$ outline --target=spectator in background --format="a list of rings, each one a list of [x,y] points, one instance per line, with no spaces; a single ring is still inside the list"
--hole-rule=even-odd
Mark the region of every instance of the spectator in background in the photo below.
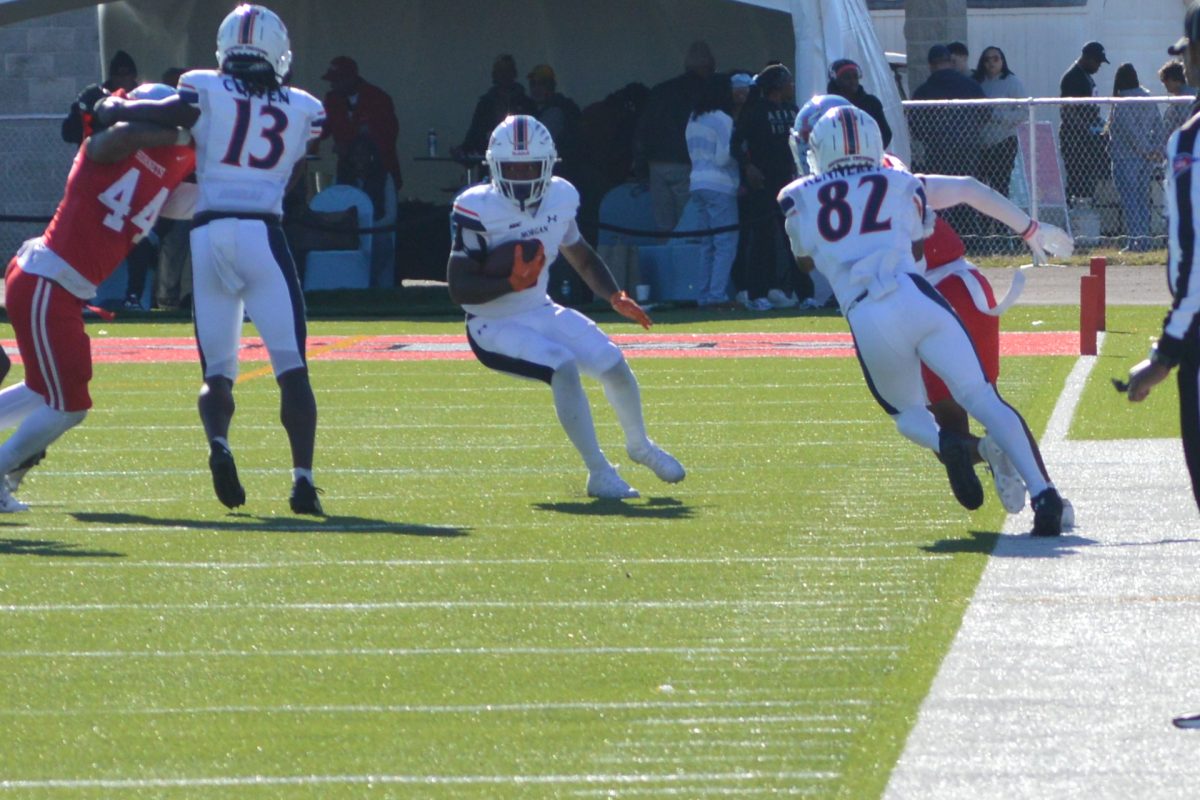
[[[528,75],[530,97],[534,106],[533,116],[549,130],[554,141],[560,160],[555,169],[555,173],[569,180],[579,187],[580,135],[581,110],[575,102],[557,91],[556,75],[552,67],[546,64],[539,64],[532,69]]]
[[[1165,138],[1160,114],[1155,104],[1114,104],[1107,125],[1114,182],[1120,199],[1128,238],[1126,251],[1142,252],[1150,248],[1150,184],[1155,169],[1163,160]],[[1149,91],[1140,85],[1136,70],[1131,63],[1121,63],[1114,76],[1113,97],[1149,97]]]
[[[478,100],[475,106],[470,124],[461,144],[451,150],[453,157],[461,159],[481,160],[487,148],[489,138],[494,128],[509,115],[534,114],[534,104],[525,91],[524,86],[517,81],[518,71],[514,56],[503,53],[494,60],[491,73],[492,85]]]
[[[127,92],[138,86],[138,70],[131,56],[125,50],[117,50],[108,64],[107,79],[100,84],[94,84],[84,89],[69,110],[61,125],[61,137],[66,143],[81,144],[90,132],[84,130],[82,109],[89,106],[89,101],[94,103],[99,91],[110,93],[120,90]]]
[[[168,86],[177,87],[179,79],[187,69],[180,67],[170,67],[163,71],[161,79],[161,83]]]
[[[599,233],[599,207],[606,193],[630,179],[633,171],[635,129],[649,93],[648,87],[640,83],[630,83],[599,100],[590,104],[581,111],[580,134],[580,170],[588,177],[583,181],[578,218],[581,231],[589,241],[596,241]]]
[[[965,106],[916,107],[910,112],[909,121],[913,138],[921,143],[924,152],[914,171],[934,174],[974,176],[978,174],[981,148],[981,130],[990,110],[985,108]],[[950,52],[946,46],[934,45],[927,54],[931,75],[913,93],[913,100],[982,99],[985,95],[980,84],[955,69]],[[959,207],[947,211],[947,221],[970,242],[978,236],[981,224],[978,215],[971,208]]]
[[[1007,198],[1012,171],[1018,147],[1017,130],[1027,118],[1027,112],[1020,105],[990,107],[981,131],[981,152],[978,178]],[[989,46],[983,52],[973,75],[987,97],[993,99],[1010,98],[1019,99],[1029,97],[1019,78],[1009,69],[1005,55],[999,47]]]
[[[690,201],[699,213],[698,229],[717,229],[738,225],[737,195],[740,179],[740,168],[730,151],[733,128],[733,102],[731,80],[723,75],[713,75],[707,79],[686,129],[686,138],[691,165],[690,182]],[[698,302],[700,306],[724,305],[729,301],[728,288],[733,262],[737,252],[738,232],[734,230],[710,235],[702,239],[702,277],[698,282],[701,287]]]
[[[349,157],[352,144],[361,136],[367,136],[374,144],[381,166],[391,177],[396,190],[404,186],[396,148],[399,127],[392,99],[385,91],[361,78],[357,63],[348,56],[338,56],[332,59],[322,79],[330,83],[330,90],[325,94],[323,103],[327,116],[322,139],[332,138],[334,150],[338,160],[337,173],[341,175],[346,168],[343,162]]]
[[[881,101],[876,97],[866,92],[861,85],[862,72],[858,64],[851,59],[838,59],[831,64],[828,75],[829,80],[825,94],[834,94],[844,97],[854,105],[870,114],[879,126],[885,148],[891,143],[892,131],[887,121]]]
[[[799,304],[795,291],[801,281],[806,289],[810,283],[796,274],[783,226],[783,217],[776,201],[777,192],[795,178],[795,167],[788,142],[797,110],[794,102],[795,88],[792,73],[783,64],[771,64],[755,77],[758,96],[746,105],[735,128],[733,150],[741,162],[745,192],[741,208],[745,220],[748,239],[737,300],[750,310],[793,307]]]
[[[969,51],[965,43],[959,41],[949,42],[946,46],[950,54],[952,63],[954,69],[964,75],[970,76],[972,70],[969,63]]]
[[[373,209],[373,225],[381,227],[395,224],[397,217],[396,189],[392,177],[383,164],[373,139],[365,133],[352,140],[346,157],[339,162],[337,183],[353,186],[363,191],[370,198]],[[370,287],[394,285],[393,269],[395,254],[393,233],[380,231],[372,234]]]
[[[1194,99],[1196,92],[1194,88],[1187,86],[1185,72],[1183,64],[1176,60],[1170,60],[1159,69],[1157,74],[1168,95],[1172,97],[1186,97]],[[1163,115],[1164,136],[1168,136],[1183,125],[1190,116],[1189,109],[1190,104],[1174,103],[1168,105]]]
[[[691,44],[686,55],[682,74],[656,85],[652,88],[643,113],[639,121],[634,141],[634,173],[648,181],[653,203],[655,226],[662,231],[668,231],[674,228],[689,198],[689,179],[691,167],[688,157],[685,129],[705,82],[715,71],[715,60],[709,46],[700,40]]]
[[[1106,142],[1099,107],[1093,104],[1064,105],[1061,111],[1060,148],[1067,176],[1067,194],[1073,205],[1082,200],[1090,202],[1094,196],[1097,182],[1107,176],[1108,163]],[[1065,98],[1076,97],[1094,97],[1096,85],[1093,76],[1103,63],[1109,63],[1103,45],[1094,41],[1084,45],[1080,56],[1060,79],[1060,96]]]
[[[746,105],[751,95],[754,79],[753,75],[746,71],[738,70],[731,73],[730,77],[732,106],[731,117],[736,122],[742,110]]]

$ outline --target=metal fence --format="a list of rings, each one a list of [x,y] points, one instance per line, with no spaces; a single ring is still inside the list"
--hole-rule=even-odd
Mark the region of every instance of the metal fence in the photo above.
[[[903,104],[912,140],[911,166],[916,172],[971,175],[1005,195],[1036,218],[1061,226],[1072,235],[1080,251],[1111,248],[1135,252],[1166,248],[1166,224],[1163,200],[1166,142],[1170,133],[1186,120],[1192,98],[1138,97],[1001,100],[907,101]],[[974,255],[998,255],[1022,251],[1020,240],[1005,227],[968,209],[958,208],[945,213]]]
[[[47,217],[52,214],[59,200],[77,147],[62,141],[60,133],[61,115],[0,115],[0,173],[3,177],[3,188],[0,192],[0,215],[8,216]],[[0,259],[5,264],[23,240],[41,234],[46,222],[5,222],[0,223]]]

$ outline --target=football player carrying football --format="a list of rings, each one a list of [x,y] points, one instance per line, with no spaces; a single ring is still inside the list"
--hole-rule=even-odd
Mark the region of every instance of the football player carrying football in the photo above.
[[[617,285],[605,263],[582,237],[575,221],[580,199],[575,186],[551,173],[558,156],[550,132],[532,116],[509,116],[492,132],[486,156],[491,182],[470,187],[455,199],[452,211],[452,247],[447,268],[449,296],[465,310],[468,342],[479,361],[490,368],[519,377],[543,381],[550,386],[558,419],[589,471],[586,489],[589,496],[614,499],[636,498],[640,494],[622,478],[598,445],[588,401],[579,376],[585,374],[598,378],[623,430],[628,457],[652,470],[659,479],[673,484],[684,479],[686,473],[680,462],[648,438],[645,428],[639,386],[620,349],[585,315],[555,303],[547,296],[548,264],[559,252],[597,296],[608,298],[615,311],[649,329],[652,323],[646,312]],[[487,254],[507,242],[536,239],[542,243],[541,257],[524,258],[525,247],[512,249],[517,255],[510,275],[498,275]]]
[[[116,118],[170,122],[191,128],[197,143],[197,179],[199,195],[191,236],[196,334],[204,376],[197,407],[211,448],[209,462],[216,497],[230,509],[246,502],[227,437],[234,412],[233,385],[238,373],[238,353],[244,312],[250,315],[269,353],[281,395],[280,417],[288,437],[292,459],[291,510],[296,513],[324,515],[312,475],[317,409],[307,369],[305,307],[296,269],[280,224],[283,195],[302,167],[308,143],[320,136],[325,115],[320,101],[302,90],[285,85],[292,57],[287,29],[277,15],[260,5],[240,5],[223,20],[216,35],[219,70],[192,70],[180,77],[178,98],[160,103],[113,104],[100,111]]]
[[[195,158],[187,131],[146,123],[120,124],[103,130],[92,114],[102,92],[83,100],[84,140],[74,160],[61,202],[42,236],[24,243],[6,272],[6,306],[25,368],[25,380],[0,392],[0,427],[18,426],[0,450],[0,513],[23,511],[29,507],[12,496],[23,474],[52,443],[84,419],[92,404],[88,388],[92,373],[90,342],[83,323],[83,308],[143,236],[149,233],[175,189],[194,168]],[[134,90],[133,96],[162,97],[175,92],[165,85],[148,85]]]
[[[778,195],[793,250],[801,269],[819,269],[830,282],[853,336],[868,387],[903,435],[937,454],[945,466],[955,498],[967,509],[979,508],[984,496],[974,469],[973,441],[947,428],[940,428],[927,407],[919,366],[924,362],[949,386],[954,399],[985,426],[1011,461],[1033,497],[1034,536],[1055,536],[1061,533],[1063,504],[1033,448],[1023,418],[1001,398],[985,375],[972,342],[948,303],[921,275],[917,264],[934,220],[918,177],[882,166],[882,139],[874,119],[855,107],[828,110],[811,128],[809,157],[816,173],[786,186]]]

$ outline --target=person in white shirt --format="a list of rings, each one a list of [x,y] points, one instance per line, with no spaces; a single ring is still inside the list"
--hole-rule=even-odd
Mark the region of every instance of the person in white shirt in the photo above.
[[[730,78],[723,75],[713,75],[706,80],[686,128],[686,138],[691,165],[690,182],[690,201],[699,214],[698,229],[719,231],[702,238],[701,288],[698,303],[701,307],[729,303],[728,287],[738,244],[738,218],[737,195],[740,178],[739,164],[729,151],[733,129],[732,108],[733,98]]]
[[[468,343],[478,360],[486,367],[518,377],[542,381],[550,386],[558,419],[588,469],[587,495],[604,499],[629,499],[641,496],[619,474],[600,448],[580,374],[599,380],[624,432],[627,455],[669,484],[683,480],[686,472],[680,462],[647,437],[639,386],[620,349],[586,315],[554,303],[547,295],[548,262],[560,253],[598,297],[607,297],[614,310],[648,329],[652,323],[646,312],[617,285],[606,265],[581,235],[576,220],[580,196],[573,185],[552,173],[558,155],[548,129],[530,115],[512,115],[499,124],[491,135],[486,156],[491,181],[468,188],[455,199],[451,215],[452,246],[446,269],[449,297],[465,310]],[[536,252],[527,256],[516,247],[510,275],[485,274],[489,252],[513,241],[537,242]]]

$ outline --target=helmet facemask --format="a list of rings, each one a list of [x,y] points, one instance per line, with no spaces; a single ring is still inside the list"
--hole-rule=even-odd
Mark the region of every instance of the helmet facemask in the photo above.
[[[550,184],[557,156],[552,137],[544,125],[532,117],[525,115],[508,116],[493,132],[485,158],[493,186],[523,212],[529,211],[540,202]]]

